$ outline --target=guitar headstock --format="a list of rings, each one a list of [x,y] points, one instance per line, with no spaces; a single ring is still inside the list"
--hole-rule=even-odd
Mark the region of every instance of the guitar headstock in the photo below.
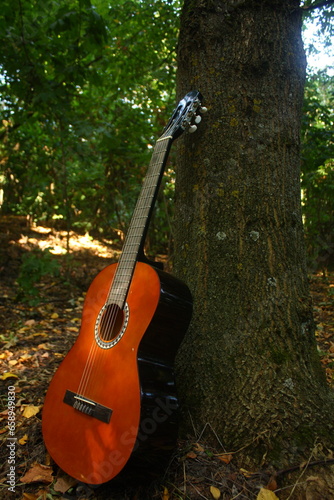
[[[192,133],[196,131],[197,127],[201,120],[200,112],[204,113],[208,110],[201,105],[203,97],[199,91],[191,91],[185,95],[185,96],[178,104],[164,130],[161,138],[170,137],[174,139],[180,136],[185,131]]]

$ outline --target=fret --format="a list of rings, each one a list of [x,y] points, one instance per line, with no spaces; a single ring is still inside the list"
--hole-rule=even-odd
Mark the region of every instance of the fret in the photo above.
[[[142,210],[147,210],[151,208],[151,204],[147,205],[144,205],[139,208]]]
[[[170,135],[168,136],[162,137],[157,140],[156,142],[158,143],[164,140],[174,139],[172,138],[174,137]]]
[[[124,258],[122,257],[126,255],[126,254],[131,252],[131,249],[136,249],[137,245],[138,246],[137,242],[132,242],[127,244],[127,248],[125,252],[124,250],[120,258],[120,260]]]
[[[115,303],[123,308],[131,281],[133,272],[137,261],[139,250],[144,242],[143,239],[148,229],[150,215],[155,200],[162,176],[163,170],[172,141],[172,136],[160,138],[156,143],[137,203],[135,207],[123,248],[122,252],[108,296],[107,303]]]
[[[113,298],[114,297],[122,297],[126,289],[126,287],[118,286],[114,285],[112,291]]]
[[[122,266],[124,267],[124,271],[126,272],[131,268],[133,261],[133,255],[130,259],[130,257],[127,259],[123,259],[122,262]],[[127,268],[126,265],[129,264],[129,265]]]
[[[199,92],[194,91],[187,94],[175,110],[165,129],[163,134],[156,142],[152,155],[136,206],[132,217],[124,244],[122,253],[108,295],[108,303],[114,302],[123,308],[139,253],[143,246],[154,204],[158,191],[169,150],[173,140],[181,134],[187,129],[191,132],[197,129],[196,125],[190,126],[191,120],[196,118],[199,124],[198,112],[201,107],[201,101],[202,97]]]

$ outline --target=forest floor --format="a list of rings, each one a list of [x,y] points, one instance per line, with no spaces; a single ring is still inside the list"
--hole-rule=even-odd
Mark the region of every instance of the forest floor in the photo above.
[[[272,472],[262,471],[248,472],[237,467],[237,454],[209,448],[203,438],[192,437],[186,442],[180,442],[166,477],[143,492],[139,487],[93,490],[78,484],[55,465],[45,449],[41,432],[41,413],[44,397],[51,377],[78,334],[85,291],[98,272],[118,257],[120,248],[111,241],[102,241],[73,233],[70,240],[70,258],[66,253],[66,233],[41,226],[29,227],[24,217],[2,217],[0,221],[0,275],[1,279],[0,302],[1,387],[0,430],[0,498],[15,498],[24,500],[69,499],[93,500],[108,499],[138,500],[142,498],[167,500],[178,499],[240,499],[269,500],[285,498],[312,500],[329,500],[334,498],[334,467],[327,464],[327,480],[317,475],[316,466],[306,478],[305,470],[317,465],[312,459],[306,464],[294,464],[289,470]],[[313,274],[310,279],[317,330],[318,350],[330,385],[334,388],[334,272],[325,276]],[[11,449],[7,397],[11,386],[15,386],[15,446]],[[50,260],[42,258],[37,249],[51,248],[60,266],[61,274],[57,275]],[[21,277],[21,287],[17,283],[23,255],[32,255]],[[29,303],[27,292],[35,289],[35,303]],[[10,476],[10,458],[15,459],[15,472]],[[285,475],[284,491],[278,477]],[[31,278],[32,274],[41,276],[36,284]],[[328,463],[333,463],[333,455],[328,455]],[[10,480],[15,480],[15,485],[10,491]]]

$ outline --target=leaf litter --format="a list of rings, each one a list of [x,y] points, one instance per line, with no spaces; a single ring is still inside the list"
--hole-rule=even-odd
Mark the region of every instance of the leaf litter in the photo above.
[[[238,467],[236,455],[220,449],[211,449],[205,442],[181,441],[165,477],[160,484],[153,484],[149,490],[133,487],[94,490],[78,483],[55,465],[45,449],[41,432],[41,411],[46,390],[54,372],[72,345],[78,333],[85,291],[96,274],[114,259],[120,250],[106,243],[93,240],[90,248],[86,237],[84,247],[80,247],[81,235],[71,234],[76,264],[70,268],[71,279],[69,284],[44,277],[39,284],[42,300],[39,304],[32,306],[18,299],[19,292],[16,280],[21,254],[41,242],[46,247],[65,246],[65,238],[53,230],[36,232],[11,223],[10,229],[6,226],[9,249],[6,255],[6,265],[0,268],[2,283],[0,295],[0,316],[2,320],[0,364],[1,368],[0,383],[2,394],[6,393],[8,386],[15,385],[16,401],[16,485],[14,498],[30,500],[43,499],[83,499],[97,500],[118,499],[122,500],[157,499],[167,500],[182,499],[219,499],[226,500],[239,499],[270,500],[288,498],[294,484],[284,492],[278,488],[274,471],[246,471]],[[319,352],[329,385],[334,386],[334,273],[329,273],[325,279],[320,275],[312,275],[311,288],[314,304],[314,314],[317,325],[317,339]],[[0,486],[0,498],[9,499],[7,478],[8,468],[6,441],[8,437],[8,411],[5,404],[0,410],[0,461],[1,465]],[[318,498],[324,500],[334,498],[334,480],[328,479],[325,486],[331,496],[323,496],[325,479],[314,474],[305,479],[296,498],[305,499]],[[24,244],[19,242],[25,232]],[[65,258],[62,254],[59,258],[64,264]]]

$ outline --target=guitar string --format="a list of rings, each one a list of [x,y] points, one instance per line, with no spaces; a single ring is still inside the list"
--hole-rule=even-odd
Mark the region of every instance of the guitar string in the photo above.
[[[121,294],[117,289],[117,283],[122,281],[122,264],[121,267],[116,268],[116,272],[113,278],[111,288],[115,283],[116,291],[112,288],[112,293],[110,298],[110,293],[108,294],[105,302],[101,309],[105,306],[105,312],[108,316],[105,322],[102,314],[100,320],[100,332],[98,332],[103,341],[107,341],[112,338],[112,333],[115,327],[118,309],[117,310],[117,305],[121,306]],[[95,324],[94,326],[94,337],[91,350],[86,365],[78,392],[83,395],[87,393],[89,381],[93,379],[94,381],[94,374],[100,365],[101,363],[101,359],[104,355],[104,349],[100,348],[99,347],[95,338]],[[109,335],[105,336],[103,332],[107,332],[110,331]],[[104,320],[103,330],[102,331],[101,324]]]
[[[100,364],[96,358],[96,352],[99,352],[95,337],[94,341],[87,364],[87,369],[84,374],[80,388],[80,394],[86,393],[89,380],[90,379],[94,378],[94,366],[96,367]],[[124,253],[122,253],[121,258],[108,295],[105,305],[107,305],[110,301],[110,297],[113,293],[113,284],[118,280],[121,284],[128,273],[127,265],[123,266],[124,261],[128,260],[127,252]],[[111,303],[111,307],[113,308],[112,313],[108,315],[107,323],[104,327],[104,331],[110,331],[109,337],[102,339],[105,341],[111,340],[117,317],[118,309],[116,304]],[[117,302],[120,308],[125,297],[116,289],[116,295],[114,292],[114,300],[110,302]],[[145,196],[141,198],[147,206],[147,200],[153,199],[154,194],[147,192],[147,183],[145,184],[146,191]],[[137,232],[138,227],[135,226],[135,230],[134,237],[129,239],[130,248],[135,245],[136,241],[132,242],[138,237]],[[153,162],[153,168],[161,164],[161,154],[160,150],[158,155],[160,161]],[[142,212],[143,207],[140,205],[133,217],[138,217],[138,213]],[[156,182],[155,184],[148,186],[148,189],[154,191],[156,187]],[[135,259],[131,258],[130,263],[133,259],[132,267],[135,263]],[[101,352],[98,358],[102,356],[103,352]]]
[[[101,309],[106,305],[106,312],[107,316],[106,325],[103,325],[103,332],[109,332],[106,338],[102,338],[103,341],[108,342],[114,337],[116,338],[119,333],[113,334],[114,330],[121,305],[119,305],[125,303],[126,293],[116,289],[116,294],[113,290],[115,280],[117,286],[117,279],[121,284],[125,278],[129,280],[128,287],[130,286],[133,271],[136,264],[136,259],[141,241],[139,241],[146,227],[146,223],[149,211],[145,217],[143,211],[151,208],[153,201],[165,155],[168,149],[161,149],[159,144],[163,145],[162,141],[157,143],[152,158],[147,175],[145,178],[142,190],[131,221],[133,227],[129,226],[129,238],[126,242],[107,295],[107,299]],[[94,374],[101,363],[101,359],[104,353],[105,349],[99,347],[95,337],[95,330],[94,337],[88,356],[78,389],[78,394],[85,395],[90,381],[94,378]],[[136,221],[137,217],[146,219],[144,223],[135,226],[132,221]],[[151,179],[155,178],[156,182],[150,184]],[[130,247],[130,258],[126,249]],[[131,263],[130,268],[127,267],[127,260]],[[132,247],[136,249],[134,258],[131,254],[135,252]],[[112,309],[110,314],[108,307],[110,305]],[[100,320],[100,326],[103,317],[102,313]],[[110,303],[110,299],[114,295],[113,299]],[[123,328],[124,317],[121,326]]]
[[[104,350],[105,349],[98,349],[98,343],[96,342],[95,335],[96,320],[95,319],[94,332],[94,336],[91,348],[88,357],[80,385],[82,387],[82,391],[86,390],[89,382],[92,378],[92,372],[97,365],[95,358],[97,352],[100,359]],[[159,177],[161,173],[161,168],[169,145],[167,142],[167,147],[164,151],[160,151],[160,144],[165,140],[173,139],[172,135],[167,136],[165,132],[161,138],[156,143],[150,164],[148,174],[160,163],[160,167],[158,173],[157,182],[154,186],[151,195],[151,203],[149,209],[152,206],[156,189],[159,181]],[[113,283],[124,271],[121,261],[123,254],[122,252],[121,258],[117,267],[107,295],[107,299],[104,305],[101,309],[106,305],[108,309],[108,303],[113,292]],[[123,298],[121,292],[116,291],[116,298],[119,292],[121,300],[120,303],[124,306],[127,294],[132,280],[132,276],[136,264],[136,260],[135,258],[130,267],[131,272],[126,292]],[[113,331],[117,317],[117,304],[109,318],[107,318],[108,326],[112,340]],[[138,253],[140,246],[141,238],[137,247],[136,242],[138,242],[138,236],[142,235],[146,227],[147,218],[150,212],[147,212],[146,220],[141,232],[139,235],[135,233],[132,237],[134,241],[133,245],[134,245]],[[154,163],[153,159],[157,150],[158,158],[160,158],[159,162]],[[148,183],[145,177],[144,185],[141,192],[143,192]],[[169,133],[175,128],[175,124],[172,123],[171,127],[169,127]],[[140,206],[141,195],[135,208]],[[134,217],[131,220],[130,229]],[[146,199],[150,199],[149,194]],[[103,316],[100,319],[100,325]],[[131,237],[130,235],[129,241],[131,241]],[[125,276],[128,274],[125,271]],[[117,303],[117,299],[114,301]]]
[[[127,293],[131,283],[132,274],[133,274],[141,242],[147,223],[149,212],[151,208],[158,183],[158,179],[167,149],[160,150],[160,143],[158,143],[153,154],[148,171],[144,181],[143,188],[133,215],[129,230],[129,237],[121,256],[118,266],[118,275],[120,283],[127,283],[125,291],[120,291],[120,301],[118,305],[125,303]],[[106,330],[110,332],[110,336],[105,340],[111,341],[113,337],[113,329],[115,325],[113,316],[110,316]],[[111,284],[108,299],[113,292],[113,284]],[[117,307],[115,313],[117,320]],[[139,219],[139,224],[135,224]]]
[[[116,294],[118,293],[120,300],[117,301],[120,308],[126,297],[126,293],[131,281],[131,277],[136,261],[143,232],[146,226],[148,214],[157,184],[157,182],[151,183],[151,178],[156,179],[156,174],[149,173],[145,180],[146,181],[143,187],[143,191],[141,195],[133,216],[133,221],[140,221],[136,226],[133,222],[129,229],[130,235],[127,241],[117,268],[118,270],[116,278],[119,282],[116,282]],[[158,164],[161,168],[160,151],[158,153],[158,161],[153,161],[150,170],[155,169]],[[105,330],[109,330],[111,336],[104,340],[110,341],[113,335],[112,330],[110,327],[114,317],[110,316],[108,328]],[[114,284],[112,283],[108,299],[109,302],[113,303],[115,301],[109,300],[113,293]],[[122,288],[122,283],[126,283],[126,286]],[[152,159],[155,160],[155,154]]]
[[[130,236],[127,242],[118,265],[116,288],[116,300],[110,300],[110,297],[113,293],[113,283],[107,300],[112,303],[115,302],[118,303],[111,315],[107,313],[107,320],[104,329],[110,334],[103,340],[111,341],[113,337],[117,337],[117,332],[114,333],[115,324],[119,311],[118,307],[123,310],[122,304],[125,303],[127,292],[131,282],[142,237],[144,231],[147,223],[147,219],[154,197],[158,182],[157,179],[157,174],[160,174],[161,167],[166,150],[154,152],[147,176],[146,176],[141,195],[133,216],[133,221],[139,221],[139,224],[133,224],[129,229]],[[122,285],[125,281],[126,285],[122,291]],[[118,290],[118,282],[120,284]],[[123,326],[124,318],[121,326]],[[156,160],[156,155],[159,158]],[[160,169],[157,171],[157,166]]]

